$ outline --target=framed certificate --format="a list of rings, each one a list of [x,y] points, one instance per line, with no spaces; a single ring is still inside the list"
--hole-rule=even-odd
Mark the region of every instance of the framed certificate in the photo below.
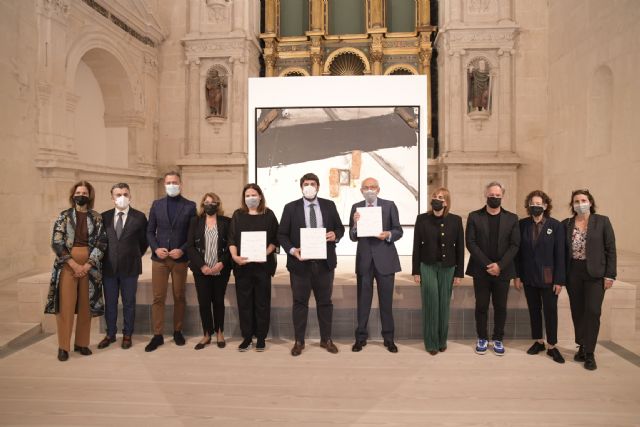
[[[250,231],[252,232],[243,231],[241,234],[241,257],[245,257],[250,262],[266,262],[267,243],[266,245],[267,237],[266,231]]]
[[[357,210],[360,216],[359,220],[358,220],[356,229],[357,233],[357,237],[377,237],[383,232],[382,221],[382,216],[381,207],[377,206],[378,207],[358,207]]]

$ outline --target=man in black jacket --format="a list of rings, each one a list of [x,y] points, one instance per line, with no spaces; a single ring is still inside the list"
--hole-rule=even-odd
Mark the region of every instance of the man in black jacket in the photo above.
[[[478,338],[476,349],[476,353],[483,354],[487,351],[488,344],[487,317],[490,298],[493,304],[494,314],[493,349],[495,354],[501,356],[506,352],[503,345],[504,328],[506,319],[507,298],[510,282],[516,275],[514,259],[518,252],[520,241],[520,236],[518,216],[500,207],[505,188],[499,182],[492,182],[485,187],[486,206],[469,214],[466,232],[466,244],[471,256],[467,269],[466,274],[474,278],[474,291],[476,300],[475,309],[476,326]]]
[[[134,329],[137,285],[139,275],[143,272],[141,259],[148,247],[146,235],[147,219],[144,213],[130,207],[131,193],[127,183],[118,183],[111,188],[111,196],[116,208],[101,213],[108,239],[108,247],[103,260],[103,276],[105,303],[105,318],[107,325],[107,334],[98,345],[99,350],[105,348],[116,340],[117,325],[118,297],[121,296],[123,307],[123,333],[122,348],[127,349],[131,347],[132,343],[131,339]]]
[[[284,207],[278,233],[278,240],[287,254],[287,268],[290,273],[290,277],[293,300],[293,321],[296,341],[291,351],[292,356],[299,356],[305,346],[304,342],[308,313],[308,302],[312,290],[316,300],[317,313],[321,339],[320,346],[331,353],[337,353],[338,349],[331,339],[333,305],[331,301],[334,273],[337,263],[335,248],[336,244],[344,234],[345,230],[334,202],[317,197],[319,179],[315,174],[307,173],[300,180],[300,187],[304,196],[289,203]],[[301,255],[301,228],[324,228],[326,232],[326,259],[304,259]]]

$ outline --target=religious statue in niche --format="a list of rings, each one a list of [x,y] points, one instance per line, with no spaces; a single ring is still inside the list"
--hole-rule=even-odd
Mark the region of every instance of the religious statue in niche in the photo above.
[[[488,116],[491,112],[492,79],[491,72],[485,59],[476,59],[470,63],[467,74],[468,100],[467,98],[468,113],[481,112]]]
[[[225,117],[226,113],[225,108],[227,81],[227,77],[220,74],[219,70],[213,69],[208,72],[205,87],[205,94],[208,108],[207,117]]]

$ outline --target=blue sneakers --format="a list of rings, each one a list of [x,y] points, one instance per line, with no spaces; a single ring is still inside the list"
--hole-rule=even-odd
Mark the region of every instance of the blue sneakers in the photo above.
[[[482,355],[486,353],[488,346],[488,341],[483,339],[478,339],[477,342],[475,350],[476,353]]]
[[[498,356],[503,356],[505,353],[505,349],[503,345],[502,341],[494,340],[493,343],[493,349],[494,353]]]

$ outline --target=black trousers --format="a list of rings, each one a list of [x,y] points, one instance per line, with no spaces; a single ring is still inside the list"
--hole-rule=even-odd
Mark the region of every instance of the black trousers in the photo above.
[[[585,353],[593,353],[595,349],[600,326],[601,309],[605,291],[603,278],[593,278],[587,273],[586,261],[582,260],[572,260],[568,273],[567,288],[575,334],[575,342],[579,345],[583,346]]]
[[[394,322],[392,309],[394,282],[395,274],[390,274],[384,275],[379,273],[372,260],[370,267],[366,273],[357,275],[357,316],[358,324],[355,333],[356,340],[361,341],[368,339],[368,325],[373,295],[373,280],[376,280],[382,329],[381,334],[385,341],[393,341],[394,337]]]
[[[492,302],[494,313],[494,331],[491,339],[494,340],[502,341],[504,337],[504,328],[506,320],[507,299],[509,288],[509,280],[505,280],[490,276],[484,277],[474,278],[473,282],[475,297],[475,315],[477,334],[479,339],[488,339],[487,327],[489,303]]]
[[[558,320],[557,303],[558,297],[553,290],[553,286],[541,287],[528,286],[525,284],[524,289],[529,312],[532,338],[538,340],[543,338],[543,312],[544,314],[544,320],[547,342],[552,345],[557,344],[557,332]]]
[[[251,339],[254,335],[259,339],[266,339],[270,325],[271,297],[271,277],[266,263],[250,263],[234,269],[234,274],[236,281],[236,290],[239,320],[240,328],[243,339]]]
[[[327,267],[323,261],[306,261],[309,265],[309,273],[302,275],[290,272],[290,278],[292,291],[293,303],[292,313],[294,328],[295,340],[303,344],[305,338],[308,316],[308,304],[311,292],[313,291],[316,303],[317,316],[319,325],[321,340],[325,341],[331,338],[332,316],[333,312],[332,293],[334,274],[334,270]]]
[[[218,331],[224,331],[224,326],[225,308],[224,299],[229,277],[228,275],[211,276],[198,274],[194,274],[195,285],[196,289],[199,306],[199,311],[202,324],[203,332],[211,336]]]

